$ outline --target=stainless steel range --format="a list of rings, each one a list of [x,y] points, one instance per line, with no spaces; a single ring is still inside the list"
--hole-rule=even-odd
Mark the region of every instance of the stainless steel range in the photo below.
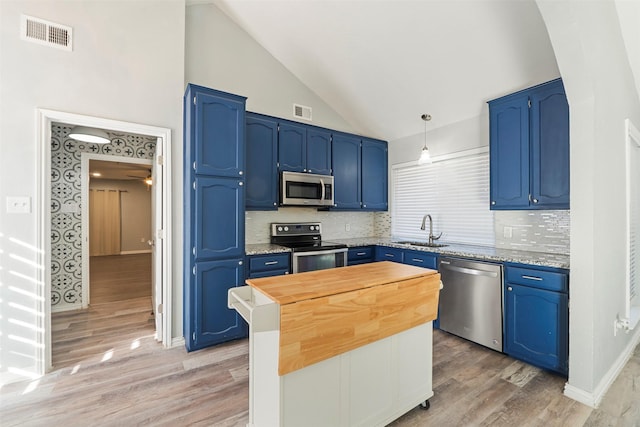
[[[321,223],[271,223],[271,243],[281,245],[292,249],[292,272],[295,273],[347,266],[347,245],[338,243],[323,241],[321,237]]]

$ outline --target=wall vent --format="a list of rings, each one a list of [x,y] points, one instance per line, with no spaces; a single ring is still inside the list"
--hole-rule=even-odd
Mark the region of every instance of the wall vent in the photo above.
[[[304,119],[310,121],[312,120],[312,108],[310,107],[305,106],[297,104],[293,104],[293,113],[294,117]]]
[[[21,15],[21,38],[24,40],[69,51],[72,51],[72,28],[70,27],[25,15]]]

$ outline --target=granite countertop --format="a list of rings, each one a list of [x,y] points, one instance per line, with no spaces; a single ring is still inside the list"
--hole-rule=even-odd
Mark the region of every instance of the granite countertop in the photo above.
[[[396,243],[397,239],[374,237],[366,237],[364,238],[338,239],[328,239],[332,242],[345,244],[349,247],[353,247],[377,245],[435,253],[443,255],[459,256],[481,260],[501,262],[509,262],[557,268],[570,269],[570,260],[568,255],[562,254],[503,249],[492,247],[452,243],[444,247],[435,248]],[[268,243],[262,244],[246,244],[245,249],[246,255],[259,255],[291,252],[290,248]]]
[[[519,263],[533,265],[557,268],[570,269],[570,260],[567,254],[546,253],[540,252],[503,249],[493,247],[442,242],[449,245],[444,247],[435,248],[396,243],[399,239],[369,237],[367,238],[341,239],[331,239],[331,241],[338,243],[343,243],[350,247],[376,245],[429,252],[444,255],[458,256],[490,261]]]
[[[291,252],[291,249],[286,247],[269,243],[262,243],[258,244],[245,244],[245,255],[260,255],[282,253],[286,253]]]

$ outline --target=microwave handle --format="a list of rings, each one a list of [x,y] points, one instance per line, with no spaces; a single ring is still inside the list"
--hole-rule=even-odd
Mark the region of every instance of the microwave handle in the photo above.
[[[322,179],[320,179],[321,187],[322,187],[321,200],[325,200],[325,189],[324,180]]]

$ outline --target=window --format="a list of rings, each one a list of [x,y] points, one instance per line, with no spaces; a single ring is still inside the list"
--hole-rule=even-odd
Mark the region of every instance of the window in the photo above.
[[[442,241],[446,242],[485,245],[495,245],[493,213],[489,208],[489,161],[488,148],[480,148],[437,158],[429,165],[406,164],[394,166],[392,176],[392,235],[396,238],[427,241],[429,230],[421,231],[420,226],[424,215],[429,214],[433,217],[434,236],[443,231]]]

